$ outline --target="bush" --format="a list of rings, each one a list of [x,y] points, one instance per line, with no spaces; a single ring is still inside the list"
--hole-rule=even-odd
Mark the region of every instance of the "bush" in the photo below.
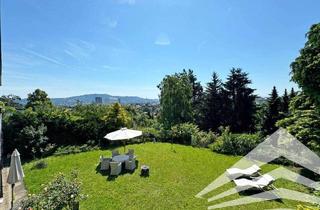
[[[196,135],[199,133],[199,129],[197,126],[197,125],[190,123],[181,123],[183,124],[179,124],[172,127],[171,130],[172,141],[175,143],[184,144],[190,145],[192,141],[192,136]]]
[[[320,143],[319,145],[320,139],[320,112],[309,98],[303,94],[300,94],[291,100],[290,105],[290,110],[291,114],[287,117],[277,122],[277,126],[285,128],[286,130],[309,148],[314,151],[320,153]]]
[[[199,131],[199,132],[192,135],[191,144],[192,146],[205,147],[209,147],[209,145],[213,143],[216,140],[217,136],[216,134],[212,132],[208,132],[208,133],[203,131]]]
[[[47,167],[48,165],[46,161],[42,160],[38,161],[37,161],[32,168],[33,169],[43,169]]]
[[[30,209],[53,209],[57,210],[68,209],[73,209],[75,205],[76,205],[82,200],[87,197],[81,193],[81,184],[77,178],[77,173],[73,172],[72,171],[70,179],[66,178],[64,174],[60,173],[54,180],[46,185],[38,195],[29,195],[27,199],[23,200],[20,205],[20,208],[24,210]]]
[[[212,150],[216,152],[227,154],[238,155],[245,155],[253,149],[261,142],[262,138],[263,137],[259,134],[231,134],[229,128],[227,128],[223,130],[222,134],[218,137],[216,141],[211,147]]]
[[[160,141],[162,140],[160,136],[161,131],[158,129],[151,127],[146,127],[139,129],[141,130],[143,134],[142,137],[143,141],[151,141],[155,140],[156,141]]]
[[[111,105],[110,109],[107,114],[108,115],[103,116],[104,123],[106,124],[111,131],[117,130],[123,127],[127,127],[131,125],[132,125],[132,120],[129,114],[123,106],[122,107],[120,103],[113,103],[115,104]]]
[[[31,125],[25,127],[20,131],[16,140],[21,144],[17,146],[21,148],[23,153],[29,154],[33,154],[32,155],[33,158],[37,157],[41,157],[45,154],[50,152],[54,147],[52,144],[48,144],[48,137],[46,136],[47,128],[45,125],[41,124],[39,126],[35,127]]]
[[[55,151],[53,155],[57,156],[61,155],[74,154],[82,152],[90,151],[92,150],[99,149],[99,147],[98,146],[94,146],[86,144],[79,146],[75,145],[65,146],[60,147]]]

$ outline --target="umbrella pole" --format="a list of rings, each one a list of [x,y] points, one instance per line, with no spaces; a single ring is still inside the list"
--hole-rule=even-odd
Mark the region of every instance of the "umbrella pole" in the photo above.
[[[13,209],[14,195],[14,188],[15,184],[12,184],[11,186],[12,190],[12,194],[11,205],[11,209]]]

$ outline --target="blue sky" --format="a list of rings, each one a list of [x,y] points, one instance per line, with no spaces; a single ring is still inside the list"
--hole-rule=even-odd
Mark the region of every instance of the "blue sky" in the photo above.
[[[24,97],[36,88],[46,90],[50,97],[61,97],[91,93],[107,93],[115,95],[135,95],[143,97],[154,98],[158,96],[157,86],[165,75],[189,68],[193,69],[203,85],[209,81],[213,71],[218,72],[221,78],[225,79],[231,67],[241,67],[249,74],[258,95],[267,96],[271,91],[273,85],[277,86],[280,92],[295,85],[290,82],[289,66],[305,43],[305,34],[311,25],[320,21],[320,1],[274,0],[158,0],[9,0],[2,0],[3,66],[3,86],[0,94],[12,93]]]

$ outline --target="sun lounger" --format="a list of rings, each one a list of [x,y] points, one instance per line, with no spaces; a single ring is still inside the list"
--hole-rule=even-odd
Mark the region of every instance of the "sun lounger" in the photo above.
[[[255,165],[252,165],[252,166],[246,169],[232,168],[226,170],[226,172],[229,178],[233,179],[241,177],[249,177],[258,175],[260,170],[261,170],[259,166]]]
[[[268,187],[271,186],[274,181],[274,178],[271,176],[267,174],[266,174],[251,180],[244,178],[234,180],[235,185],[236,183],[236,188],[240,191],[251,189],[263,190]]]

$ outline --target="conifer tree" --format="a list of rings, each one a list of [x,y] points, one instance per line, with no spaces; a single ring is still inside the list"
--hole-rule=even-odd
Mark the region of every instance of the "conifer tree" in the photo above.
[[[203,87],[202,87],[200,82],[197,80],[197,76],[194,74],[193,70],[190,69],[187,71],[184,69],[181,75],[187,75],[188,78],[192,87],[192,91],[191,104],[193,112],[193,119],[196,124],[200,124],[202,116],[200,115],[202,114],[201,110],[203,103]]]
[[[288,116],[289,110],[289,105],[290,99],[287,92],[287,89],[285,89],[284,95],[282,97],[282,101],[281,110],[282,114],[286,116],[287,114]]]
[[[297,94],[294,90],[294,88],[291,88],[291,91],[289,96],[290,100],[296,96]]]
[[[202,112],[203,112],[203,120],[202,125],[201,127],[207,130],[213,130],[213,131],[217,130],[217,128],[223,124],[223,102],[224,104],[222,93],[223,95],[223,85],[216,72],[214,72],[211,81],[208,83],[204,93],[204,100]]]
[[[270,134],[277,130],[276,123],[280,118],[281,102],[281,101],[277,91],[276,87],[274,86],[269,98],[268,99],[268,105],[266,114],[264,119],[263,128],[263,132],[266,134]]]
[[[227,120],[227,123],[230,127],[231,131],[236,132],[251,132],[255,130],[255,119],[256,105],[255,103],[256,95],[254,95],[254,89],[250,88],[251,81],[248,77],[248,73],[244,72],[239,68],[232,68],[226,82],[224,86],[226,98],[224,108],[225,119]]]

